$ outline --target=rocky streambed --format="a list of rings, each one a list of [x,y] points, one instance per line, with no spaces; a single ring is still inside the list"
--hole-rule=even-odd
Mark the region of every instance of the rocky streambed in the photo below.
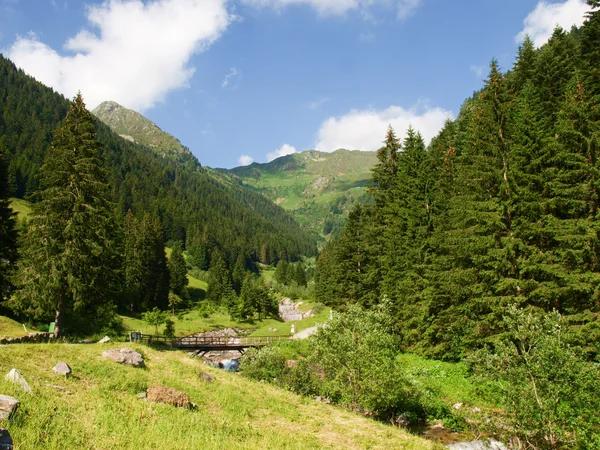
[[[243,353],[237,350],[226,350],[220,351],[212,350],[208,351],[202,350],[188,352],[189,356],[194,356],[215,367],[220,368],[225,370],[236,371],[239,366],[239,360]],[[243,330],[232,328],[224,328],[226,329],[217,330],[201,333],[197,333],[182,339],[184,342],[186,338],[196,338],[200,337],[221,338],[226,339],[229,344],[235,344],[240,343],[240,336],[247,334],[247,330]]]

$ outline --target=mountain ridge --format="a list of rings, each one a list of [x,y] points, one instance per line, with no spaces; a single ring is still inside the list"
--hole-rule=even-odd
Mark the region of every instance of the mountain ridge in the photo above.
[[[162,156],[168,156],[191,155],[190,149],[185,146],[174,136],[164,131],[152,121],[136,111],[126,108],[114,101],[104,101],[91,112],[121,137],[132,142],[143,145],[156,151]]]
[[[295,219],[322,242],[339,233],[345,222],[345,218],[355,202],[368,202],[369,198],[366,187],[370,184],[371,170],[377,161],[375,152],[339,149],[333,152],[322,152],[315,150],[309,150],[280,157],[268,163],[256,163],[227,170],[223,169],[218,170],[232,174],[239,178],[242,183],[255,189],[292,214]]]

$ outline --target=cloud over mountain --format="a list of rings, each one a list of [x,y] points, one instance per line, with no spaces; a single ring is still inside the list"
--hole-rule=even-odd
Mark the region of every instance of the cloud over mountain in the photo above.
[[[331,117],[323,122],[318,132],[318,139],[315,148],[320,151],[331,152],[339,148],[365,150],[374,151],[381,147],[388,125],[392,126],[400,138],[404,137],[407,129],[410,125],[422,134],[427,143],[439,132],[446,120],[452,117],[452,113],[441,108],[423,108],[418,105],[409,109],[398,106],[392,106],[383,110],[353,110],[340,117]]]

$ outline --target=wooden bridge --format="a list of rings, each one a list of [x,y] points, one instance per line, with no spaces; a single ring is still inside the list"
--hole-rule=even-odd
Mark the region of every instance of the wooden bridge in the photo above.
[[[253,347],[260,347],[274,343],[287,341],[293,336],[289,335],[267,336],[190,336],[179,338],[169,338],[164,336],[144,335],[140,333],[134,334],[133,332],[130,336],[130,341],[153,345],[163,345],[179,349],[202,350],[241,350]]]

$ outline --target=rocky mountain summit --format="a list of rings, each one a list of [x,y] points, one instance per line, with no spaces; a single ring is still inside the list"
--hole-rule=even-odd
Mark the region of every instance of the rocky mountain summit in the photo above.
[[[174,156],[191,154],[190,150],[186,147],[175,137],[159,128],[156,124],[139,113],[124,107],[113,101],[107,101],[102,103],[91,112],[119,135],[126,139],[153,149],[163,156]]]

